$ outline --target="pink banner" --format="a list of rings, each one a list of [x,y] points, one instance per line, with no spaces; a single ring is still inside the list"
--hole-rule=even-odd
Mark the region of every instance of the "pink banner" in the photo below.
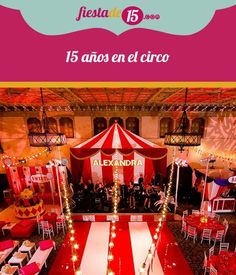
[[[103,29],[92,29],[74,32],[67,34],[50,36],[41,34],[30,28],[23,19],[19,11],[0,7],[0,36],[2,41],[0,55],[1,65],[0,69],[1,81],[235,81],[235,68],[236,59],[235,50],[236,44],[234,24],[236,16],[236,6],[226,9],[218,10],[208,25],[200,31],[191,35],[175,35],[139,28],[127,31],[119,35]],[[104,63],[66,63],[66,52],[70,50],[78,50],[80,55],[93,52],[113,54],[120,53],[128,55],[138,52],[139,55],[151,53],[155,54],[159,52],[170,54],[169,62],[164,63],[151,62],[147,63],[138,62],[134,63],[121,62],[117,63],[108,62]]]

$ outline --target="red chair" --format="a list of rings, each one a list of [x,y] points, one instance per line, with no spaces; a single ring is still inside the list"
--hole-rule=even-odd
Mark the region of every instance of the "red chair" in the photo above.
[[[63,234],[65,234],[65,232],[66,228],[67,230],[66,224],[66,220],[64,214],[63,214],[59,216],[58,217],[56,221],[56,225],[57,235],[58,233],[62,228]]]
[[[214,247],[216,243],[216,242],[220,242],[221,243],[223,239],[224,235],[224,230],[219,230],[215,233],[213,232],[211,236],[211,240],[214,241]]]
[[[181,233],[184,233],[184,237],[186,238],[187,232],[187,225],[185,221],[183,219],[182,224]]]
[[[47,236],[51,239],[51,235],[55,236],[54,235],[54,232],[52,224],[49,224],[48,221],[41,221],[42,227],[43,241],[46,235]]]
[[[195,242],[195,241],[197,238],[197,231],[195,227],[189,226],[188,227],[187,234],[187,238],[186,239],[190,238],[188,237],[193,238],[194,244]]]
[[[214,256],[214,246],[212,246],[209,250],[209,259],[213,254]]]
[[[219,253],[222,251],[228,251],[229,247],[229,243],[220,243]]]
[[[204,262],[203,263],[204,275],[208,272],[209,274],[210,268],[210,262],[207,258],[206,252],[204,250]]]
[[[202,244],[203,240],[207,240],[209,243],[210,246],[211,236],[212,230],[210,229],[203,229],[203,231],[201,237],[201,242]]]
[[[213,275],[217,275],[218,272],[217,271],[214,266],[213,267],[210,263],[210,273],[208,274]]]

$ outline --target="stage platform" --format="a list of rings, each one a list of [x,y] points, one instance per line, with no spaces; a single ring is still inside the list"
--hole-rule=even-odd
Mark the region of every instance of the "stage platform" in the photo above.
[[[161,213],[118,213],[117,216],[118,221],[123,222],[128,222],[132,221],[137,222],[156,222],[161,217]],[[113,213],[73,213],[72,216],[73,220],[77,222],[83,221],[84,222],[88,221],[93,222],[108,222],[112,220],[113,218]],[[14,205],[10,205],[5,209],[0,212],[0,221],[17,222],[21,220],[15,216]],[[181,220],[181,216],[177,214],[169,213],[165,216],[167,221],[176,220]],[[59,205],[45,205],[45,212],[43,213],[50,212],[52,208],[53,209],[58,209],[58,212],[60,212],[60,209]]]
[[[120,222],[154,222],[158,221],[162,214],[158,213],[118,213],[117,216],[116,220]],[[86,222],[86,221],[93,222],[108,222],[113,220],[113,213],[73,213],[72,216],[73,220],[76,221],[81,222],[79,221]],[[166,220],[169,221],[177,220],[181,220],[181,216],[177,214],[174,214],[170,213],[166,215]]]

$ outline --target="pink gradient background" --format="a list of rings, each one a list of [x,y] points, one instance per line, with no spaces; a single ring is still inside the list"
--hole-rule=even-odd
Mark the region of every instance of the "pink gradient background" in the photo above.
[[[178,36],[142,29],[131,30],[117,36],[108,31],[100,29],[92,29],[59,36],[45,36],[34,31],[26,24],[18,11],[0,7],[0,77],[0,81],[97,81],[236,81],[236,41],[235,30],[236,6],[224,10],[218,11],[209,25],[197,34],[186,36]],[[99,63],[77,63],[71,64],[65,63],[66,50],[79,50],[80,54],[96,51],[100,53],[133,53],[135,50],[145,54],[149,49],[154,53],[169,53],[171,57],[168,63]]]

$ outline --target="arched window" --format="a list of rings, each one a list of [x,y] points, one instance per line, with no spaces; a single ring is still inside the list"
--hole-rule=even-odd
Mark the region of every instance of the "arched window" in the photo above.
[[[48,127],[49,133],[53,133],[58,132],[57,122],[55,118],[49,117],[48,120]]]
[[[94,135],[97,135],[98,134],[107,128],[107,120],[103,117],[98,117],[94,118],[93,125],[94,123]]]
[[[110,118],[109,122],[109,126],[113,125],[116,121],[120,126],[124,127],[123,126],[123,119],[119,117],[113,117],[111,118]]]
[[[61,117],[59,121],[60,127],[60,132],[65,134],[67,138],[73,138],[74,136],[73,120],[71,118],[67,117],[62,117],[62,119]]]
[[[27,121],[27,125],[29,133],[37,133],[41,132],[42,128],[41,127],[41,123],[39,119],[37,118],[28,118]]]
[[[194,120],[193,118],[192,124],[191,131],[195,133],[197,133],[201,135],[202,138],[204,134],[205,122],[206,121],[202,118],[195,118]]]
[[[139,119],[135,117],[128,117],[126,120],[126,129],[130,131],[135,134],[139,135]]]
[[[162,118],[160,121],[160,137],[163,138],[164,138],[166,133],[172,131],[173,129],[173,119],[168,117],[164,117],[166,118]]]

